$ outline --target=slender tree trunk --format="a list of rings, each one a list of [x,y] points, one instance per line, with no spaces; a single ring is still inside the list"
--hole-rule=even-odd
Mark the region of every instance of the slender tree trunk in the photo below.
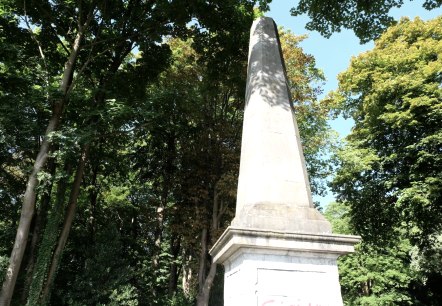
[[[94,187],[90,189],[89,195],[91,207],[90,233],[90,240],[92,244],[95,240],[96,226],[96,215],[97,205],[98,191],[97,180],[99,165],[99,161],[95,160],[95,164],[92,170],[92,177],[90,185]],[[98,150],[99,153],[102,150]]]
[[[165,216],[167,204],[168,202],[174,168],[173,163],[176,157],[175,135],[169,135],[167,142],[166,160],[162,169],[163,179],[160,195],[160,202],[157,208],[156,223],[156,228],[154,234],[154,242],[155,248],[152,255],[152,265],[154,273],[154,278],[158,280],[160,273],[159,265],[160,263],[161,245],[163,240]],[[157,296],[165,289],[163,285],[156,282],[152,288],[154,296]]]
[[[47,127],[44,138],[42,142],[31,173],[28,179],[25,193],[23,199],[22,209],[16,236],[7,271],[2,287],[0,298],[0,306],[9,306],[11,301],[20,268],[27,243],[31,222],[34,214],[35,208],[37,180],[37,175],[43,168],[47,162],[50,145],[50,141],[49,136],[57,130],[66,101],[72,78],[74,66],[80,49],[80,44],[86,28],[92,17],[92,11],[86,23],[79,30],[76,37],[70,54],[66,62],[60,87],[62,97],[59,101],[54,103],[52,114]]]
[[[36,262],[36,266],[33,272],[32,279],[29,290],[27,300],[27,305],[36,305],[39,303],[39,299],[46,277],[49,265],[51,261],[51,257],[57,241],[60,225],[64,212],[64,205],[68,183],[72,173],[72,164],[66,161],[63,172],[64,171],[63,175],[57,183],[57,189],[55,202],[45,227],[40,245],[38,251]]]
[[[82,181],[84,170],[88,155],[89,149],[89,144],[85,144],[83,147],[80,158],[77,168],[73,184],[65,216],[65,220],[62,229],[56,248],[52,257],[52,261],[49,269],[47,279],[44,287],[42,293],[40,300],[40,305],[45,305],[48,303],[50,296],[50,291],[52,287],[63,251],[68,238],[69,234],[75,215],[76,207]]]
[[[49,210],[53,183],[52,179],[50,183],[47,187],[41,199],[41,203],[39,208],[34,218],[33,225],[32,235],[32,239],[29,248],[28,260],[26,266],[26,273],[24,287],[21,297],[21,304],[25,304],[31,283],[32,283],[32,279],[34,268],[36,261],[37,246],[40,242],[41,235],[43,226],[46,224],[47,214],[48,208]],[[48,168],[52,178],[54,176],[56,168],[56,164],[54,160],[50,160],[48,163]]]
[[[204,284],[198,295],[197,300],[197,306],[209,306],[210,292],[215,277],[217,268],[217,264],[216,264],[212,262],[210,265],[210,269],[208,274],[206,278],[205,279]]]
[[[204,285],[206,275],[207,265],[207,258],[206,260],[207,254],[207,228],[202,229],[201,238],[201,247],[199,264],[198,277],[198,284],[199,292],[201,292]]]
[[[192,261],[192,257],[191,255],[187,255],[184,251],[183,257],[185,258],[182,269],[183,272],[182,277],[182,285],[183,291],[185,296],[188,297],[190,296],[190,288],[192,280],[193,275],[191,266],[188,263]]]
[[[56,130],[59,123],[64,103],[64,98],[61,102],[55,103],[52,114],[45,135],[46,135],[42,143],[31,173],[28,179],[26,190],[24,195],[21,213],[16,236],[7,271],[0,296],[0,306],[7,306],[10,304],[18,275],[27,243],[30,227],[35,209],[37,179],[37,175],[43,168],[47,162],[50,144],[47,136]]]
[[[209,272],[206,277],[207,264],[208,248],[207,246],[209,242],[207,229],[205,228],[202,233],[201,244],[200,265],[200,269],[198,277],[199,288],[199,292],[197,298],[197,306],[208,306],[210,295],[210,291],[212,287],[215,276],[216,275],[217,265],[210,260],[210,265]],[[214,193],[212,211],[212,222],[211,227],[212,233],[219,229],[220,219],[222,214],[224,210],[219,204],[219,194],[215,189]]]
[[[181,237],[179,236],[177,237],[172,237],[171,240],[171,249],[172,261],[170,266],[169,277],[168,292],[169,296],[173,296],[177,289],[178,282],[179,272],[177,261],[181,248]]]
[[[156,216],[156,228],[154,232],[154,248],[152,252],[152,267],[154,279],[158,279],[159,273],[161,246],[163,237],[164,215],[164,210],[163,201],[161,201],[160,207],[157,207]],[[153,296],[158,296],[160,288],[159,284],[155,281],[154,285],[152,287],[152,292]]]

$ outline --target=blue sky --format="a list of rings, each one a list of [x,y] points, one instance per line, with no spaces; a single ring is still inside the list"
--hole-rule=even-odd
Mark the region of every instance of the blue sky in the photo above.
[[[308,38],[301,43],[305,53],[312,54],[316,60],[317,67],[323,70],[327,80],[324,86],[324,95],[337,88],[337,75],[348,67],[352,56],[356,56],[360,53],[372,49],[374,45],[372,41],[363,45],[359,45],[359,39],[354,35],[352,31],[344,30],[338,33],[334,33],[329,39],[322,37],[319,33],[307,31],[304,26],[308,21],[308,16],[300,16],[294,17],[290,15],[290,9],[295,6],[298,1],[280,0],[273,0],[270,6],[270,11],[266,15],[273,18],[278,26],[282,26],[287,29],[298,35],[307,34]],[[417,16],[424,20],[432,19],[442,14],[442,9],[437,9],[430,11],[425,10],[422,6],[423,1],[411,1],[405,0],[403,6],[398,9],[394,9],[389,13],[396,19],[400,19],[403,15],[413,19]],[[339,133],[341,137],[345,137],[350,131],[353,124],[352,120],[345,120],[339,118],[331,122],[332,127]],[[314,200],[320,201],[323,207],[335,199],[330,192],[326,197],[314,197]]]

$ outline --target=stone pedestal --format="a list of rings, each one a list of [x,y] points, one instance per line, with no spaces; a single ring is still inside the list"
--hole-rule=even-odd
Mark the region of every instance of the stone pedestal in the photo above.
[[[217,263],[223,264],[225,268],[224,305],[229,306],[250,305],[259,306],[270,305],[286,306],[342,305],[338,271],[336,260],[339,255],[346,254],[354,251],[353,245],[360,239],[355,236],[329,235],[318,235],[270,231],[229,227],[220,238],[210,251],[214,255],[213,260]]]

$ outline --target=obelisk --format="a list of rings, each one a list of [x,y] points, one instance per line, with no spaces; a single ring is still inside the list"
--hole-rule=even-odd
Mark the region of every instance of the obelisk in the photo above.
[[[338,256],[353,252],[354,246],[360,238],[356,236],[340,235],[332,235],[330,223],[314,208],[298,129],[293,109],[276,25],[271,18],[261,17],[254,22],[251,29],[250,39],[246,96],[236,210],[235,218],[210,251],[214,261],[225,266],[224,299],[224,306],[258,305],[342,305],[337,262]]]

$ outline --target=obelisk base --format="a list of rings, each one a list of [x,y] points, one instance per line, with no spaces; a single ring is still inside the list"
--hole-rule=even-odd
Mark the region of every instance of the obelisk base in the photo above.
[[[223,264],[225,268],[224,295],[224,306],[255,305],[259,306],[286,305],[312,306],[321,305],[342,305],[342,301],[337,264],[337,258],[341,255],[350,253],[354,251],[354,244],[361,239],[357,236],[331,235],[333,234],[323,235],[300,233],[291,233],[229,227],[211,249],[210,253],[216,263]]]

